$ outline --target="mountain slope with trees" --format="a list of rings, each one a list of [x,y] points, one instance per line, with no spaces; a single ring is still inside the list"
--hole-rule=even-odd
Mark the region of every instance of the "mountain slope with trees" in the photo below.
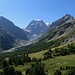
[[[52,23],[51,25],[45,33],[39,38],[39,42],[48,42],[53,40],[60,39],[64,38],[64,41],[62,43],[66,42],[64,43],[70,42],[75,40],[74,36],[75,34],[74,35],[75,27],[75,19],[70,15],[68,14],[66,15],[60,19]],[[65,41],[68,40],[67,42]]]

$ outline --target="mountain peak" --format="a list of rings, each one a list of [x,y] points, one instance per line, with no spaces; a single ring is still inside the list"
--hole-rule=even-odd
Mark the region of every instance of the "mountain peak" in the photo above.
[[[7,19],[3,16],[0,16],[0,19]]]
[[[35,22],[36,21],[36,22],[40,22],[44,20],[41,19],[35,19],[35,20],[31,20]]]
[[[66,14],[65,16],[72,16],[70,14]]]
[[[74,17],[69,14],[66,14],[66,15],[52,23],[51,26],[56,26],[54,27],[58,26],[63,25],[61,24],[67,23],[75,19],[74,18]]]
[[[9,32],[16,37],[23,40],[28,40],[27,36],[25,31],[24,31],[20,28],[14,25],[14,23],[8,19],[2,16],[0,16],[0,27],[2,27],[7,31]]]
[[[48,21],[46,24],[49,28],[50,24]]]
[[[73,15],[67,14],[62,18],[67,19],[73,20],[75,18],[72,16]]]
[[[44,21],[42,19],[38,19],[35,21]]]
[[[43,20],[39,19],[37,20],[32,20],[29,24],[25,29],[25,31],[30,32],[30,34],[35,35],[35,33],[37,37],[38,36],[42,34],[48,27],[44,22]]]
[[[5,18],[2,16],[0,16],[0,19]]]

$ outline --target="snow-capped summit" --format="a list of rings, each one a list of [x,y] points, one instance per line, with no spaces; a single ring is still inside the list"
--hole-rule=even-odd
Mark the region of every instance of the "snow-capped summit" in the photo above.
[[[30,34],[35,35],[35,33],[37,37],[38,36],[42,34],[48,27],[43,21],[44,20],[39,19],[37,20],[32,20],[29,24],[25,29],[26,32],[27,30]]]
[[[46,24],[49,28],[50,24],[48,21]]]
[[[38,21],[43,21],[41,19],[37,19],[39,20],[35,20]]]

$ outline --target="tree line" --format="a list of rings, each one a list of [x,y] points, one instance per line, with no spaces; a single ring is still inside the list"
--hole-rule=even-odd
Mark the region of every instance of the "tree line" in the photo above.
[[[63,56],[73,54],[75,54],[75,46],[72,42],[70,45],[69,43],[66,47],[60,48],[57,47],[53,50],[51,50],[51,48],[46,52],[44,54],[44,60],[51,58],[53,58],[57,56]]]

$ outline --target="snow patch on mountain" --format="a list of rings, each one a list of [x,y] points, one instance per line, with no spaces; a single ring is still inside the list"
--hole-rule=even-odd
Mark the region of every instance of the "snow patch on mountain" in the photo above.
[[[30,32],[31,32],[31,30],[25,29],[25,31]]]
[[[35,20],[38,21],[43,21],[41,19],[37,19],[39,20]]]
[[[50,24],[48,21],[46,24],[49,28]]]

